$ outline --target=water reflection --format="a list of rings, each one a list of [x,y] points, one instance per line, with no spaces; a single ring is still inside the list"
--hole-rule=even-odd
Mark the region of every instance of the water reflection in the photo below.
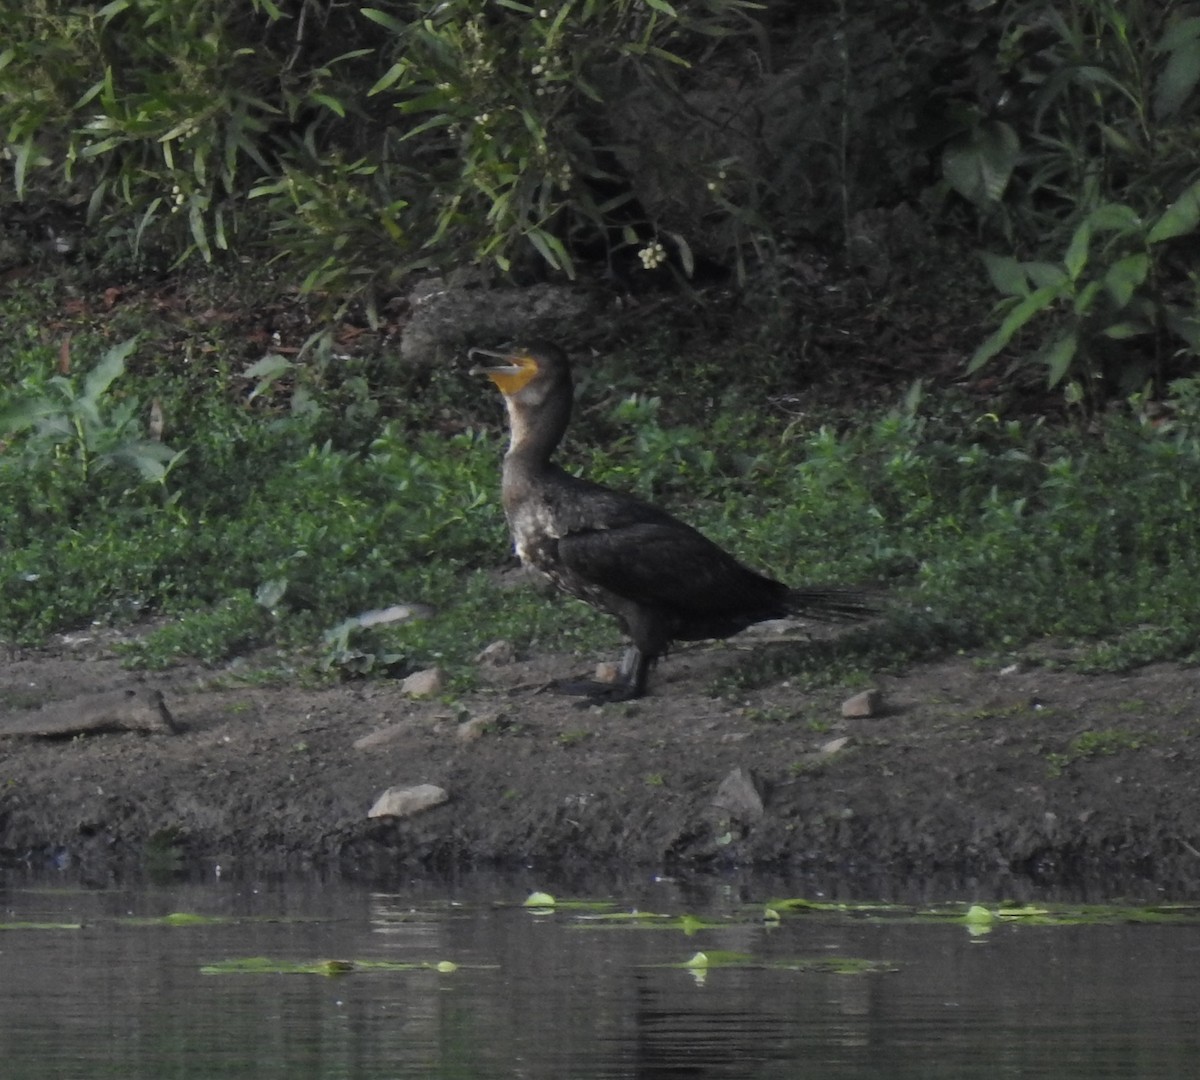
[[[825,1077],[1156,1077],[1189,1074],[1200,1048],[1194,1016],[1200,981],[1200,927],[1172,925],[1059,926],[1005,925],[978,939],[961,925],[790,915],[777,926],[744,920],[743,901],[770,896],[752,885],[642,883],[619,899],[623,908],[720,916],[737,911],[744,921],[687,934],[651,924],[587,922],[565,911],[543,917],[501,901],[520,901],[529,883],[483,878],[448,883],[416,882],[383,891],[329,881],[208,882],[156,888],[46,891],[46,880],[0,879],[1,922],[82,923],[82,930],[0,930],[0,1057],[3,1077],[349,1077]],[[457,972],[366,970],[334,978],[306,974],[202,975],[204,964],[250,955],[295,962],[337,959],[459,964]],[[849,976],[769,966],[831,955],[890,962],[896,972]],[[745,953],[766,967],[709,969],[703,976],[677,966],[700,951]],[[233,916],[243,921],[182,927],[133,921],[176,911]]]

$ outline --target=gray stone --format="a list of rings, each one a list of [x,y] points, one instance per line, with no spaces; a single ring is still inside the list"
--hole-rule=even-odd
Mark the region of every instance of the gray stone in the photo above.
[[[39,709],[12,713],[0,718],[0,735],[15,735],[53,737],[108,731],[132,731],[154,733],[176,733],[179,729],[165,703],[161,690],[131,689],[84,695],[64,701],[50,703]]]
[[[736,767],[728,774],[719,786],[713,800],[713,805],[729,814],[733,818],[743,823],[752,823],[761,820],[764,815],[764,805],[760,794],[750,774],[740,767]]]
[[[423,697],[435,695],[441,692],[444,683],[442,671],[436,667],[419,671],[411,674],[402,681],[401,691],[413,697]]]
[[[852,696],[844,701],[841,707],[841,713],[844,718],[871,718],[879,715],[882,710],[883,702],[882,693],[876,689],[868,689]]]
[[[484,736],[488,727],[494,721],[491,717],[481,716],[459,723],[455,731],[455,738],[461,743],[470,743],[478,740]]]
[[[411,721],[403,721],[372,732],[354,741],[353,746],[354,750],[372,750],[395,743],[413,732],[414,726]]]
[[[381,794],[368,812],[368,818],[391,817],[408,817],[444,803],[449,800],[449,794],[442,788],[429,783],[410,787],[397,786],[387,789]]]
[[[400,354],[407,363],[431,365],[448,362],[471,345],[494,345],[506,340],[540,337],[562,338],[562,326],[577,328],[598,312],[598,302],[592,295],[572,286],[540,283],[525,288],[472,286],[435,278],[422,281],[409,295],[411,315],[401,335]]]
[[[510,641],[501,639],[491,643],[476,655],[475,659],[477,663],[493,666],[502,666],[512,663],[516,657],[516,649]]]

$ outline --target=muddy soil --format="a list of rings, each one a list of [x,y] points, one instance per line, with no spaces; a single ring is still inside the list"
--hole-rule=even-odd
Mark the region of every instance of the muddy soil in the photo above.
[[[151,675],[125,671],[102,635],[74,635],[39,651],[12,651],[0,672],[0,716],[92,694],[161,690],[177,729],[0,738],[0,863],[95,869],[166,861],[317,867],[358,875],[488,865],[677,872],[691,868],[974,877],[1049,882],[1092,881],[1115,893],[1133,879],[1177,892],[1200,884],[1200,684],[1193,669],[1158,664],[1126,675],[1098,676],[955,657],[875,679],[885,704],[879,716],[844,719],[841,702],[860,686],[806,692],[785,683],[722,698],[711,695],[714,672],[746,662],[751,649],[798,648],[752,637],[682,652],[659,665],[649,697],[637,703],[586,709],[543,688],[546,680],[586,672],[590,660],[566,655],[525,658],[482,670],[483,689],[454,702],[410,700],[395,681],[375,680],[312,688],[303,680],[259,686],[236,666],[224,671],[184,667]],[[368,809],[389,786],[423,784],[444,787],[449,801],[408,818],[368,818]],[[751,784],[725,783],[736,769]]]

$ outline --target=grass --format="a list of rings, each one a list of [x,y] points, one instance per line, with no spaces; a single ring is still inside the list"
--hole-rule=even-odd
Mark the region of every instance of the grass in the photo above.
[[[65,374],[62,351],[15,332],[0,348],[0,520],[0,640],[26,644],[91,622],[128,623],[170,616],[128,650],[130,664],[161,667],[186,656],[213,663],[263,647],[337,667],[337,656],[387,657],[389,672],[440,663],[457,689],[470,684],[473,655],[498,637],[535,651],[608,649],[618,643],[614,627],[581,605],[496,583],[509,546],[498,504],[498,470],[504,442],[493,392],[451,371],[400,375],[362,361],[335,376],[297,363],[288,368],[289,392],[274,383],[250,404],[225,360],[205,377],[158,361],[164,344],[148,329],[108,381],[88,378],[110,358],[111,344],[84,333],[75,340]],[[641,366],[643,386],[600,409],[583,409],[561,456],[569,467],[664,502],[749,562],[791,582],[879,582],[892,594],[891,611],[879,624],[827,643],[763,648],[736,675],[739,684],[789,677],[820,683],[964,648],[1012,648],[1046,637],[1078,645],[1082,666],[1108,670],[1196,652],[1200,629],[1200,428],[1182,410],[1174,426],[1153,427],[1114,414],[1087,431],[975,414],[961,402],[926,400],[860,417],[851,429],[791,425],[739,407],[680,402],[666,363]],[[365,631],[335,655],[325,635],[353,615],[399,602],[432,605],[434,617]],[[145,445],[151,400],[170,418],[165,453],[140,459],[127,448]],[[39,320],[45,294],[33,289],[0,310],[10,326]],[[601,398],[603,373],[593,361],[580,391]]]

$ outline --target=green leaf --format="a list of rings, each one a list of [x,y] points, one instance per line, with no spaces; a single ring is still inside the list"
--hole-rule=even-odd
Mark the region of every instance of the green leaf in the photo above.
[[[126,359],[136,347],[137,337],[135,336],[110,348],[96,366],[89,372],[84,381],[82,400],[94,404],[108,389],[114,380],[124,373]]]
[[[1200,38],[1200,17],[1191,17],[1174,22],[1164,33],[1162,37],[1154,47],[1155,51],[1161,53],[1170,53]]]
[[[1151,333],[1153,328],[1144,323],[1133,321],[1125,321],[1114,323],[1100,331],[1101,335],[1113,340],[1123,340]]]
[[[1129,302],[1135,290],[1145,281],[1150,265],[1150,258],[1145,253],[1137,253],[1123,258],[1112,264],[1104,275],[1103,283],[1118,310],[1124,308]]]
[[[1067,373],[1078,346],[1078,338],[1075,332],[1071,331],[1061,337],[1042,353],[1042,360],[1047,365],[1048,386],[1055,387]]]
[[[205,262],[209,263],[213,260],[201,206],[198,202],[193,201],[189,208],[188,218],[189,226],[193,239]]]
[[[383,74],[369,90],[367,96],[373,96],[393,86],[405,73],[408,69],[408,62],[404,59],[395,63]]]
[[[1141,147],[1131,138],[1111,125],[1105,124],[1099,124],[1100,130],[1105,143],[1111,148],[1120,153],[1132,156],[1140,153]]]
[[[1087,261],[1091,235],[1091,227],[1086,218],[1076,229],[1073,234],[1064,257],[1064,263],[1069,277],[1072,282],[1077,280]]]
[[[968,364],[967,369],[969,373],[975,372],[1005,347],[1014,335],[1018,331],[1033,317],[1048,307],[1062,295],[1063,285],[1048,285],[1038,289],[1020,302],[1006,317],[999,328],[976,350]]]
[[[677,10],[664,0],[646,0],[646,5],[652,9],[664,14],[672,18],[678,18]]]
[[[101,8],[95,13],[97,17],[106,22],[110,21],[114,17],[130,7],[130,0],[113,0]]]
[[[676,246],[681,266],[686,277],[691,278],[694,273],[694,258],[690,247],[684,237],[679,233],[664,229],[665,234],[673,240]]]
[[[976,205],[983,206],[999,201],[1006,188],[1016,163],[1020,148],[1019,140],[1012,127],[1001,121],[986,121],[952,142],[943,152],[942,161],[943,174],[948,183],[961,195]]]
[[[327,94],[314,91],[309,94],[309,99],[324,106],[334,113],[340,118],[344,119],[346,115],[345,109],[342,103],[338,100]]]
[[[572,280],[574,276],[573,262],[559,239],[541,228],[532,228],[525,235],[543,257],[553,268],[563,270]]]
[[[999,291],[1007,296],[1022,297],[1029,295],[1030,290],[1029,279],[1024,266],[1013,257],[997,255],[987,252],[980,252],[992,284]]]
[[[14,147],[9,148],[14,157],[14,185],[16,197],[19,201],[24,198],[25,190],[25,181],[30,157],[33,149],[32,135]]]
[[[1095,297],[1102,287],[1102,281],[1094,280],[1087,283],[1083,289],[1074,297],[1073,308],[1076,315],[1084,316],[1088,311]]]
[[[1066,284],[1069,279],[1062,266],[1048,262],[1038,261],[1031,261],[1024,264],[1025,269],[1035,286],[1039,288],[1048,287],[1058,287]]]
[[[1190,185],[1167,209],[1153,226],[1147,237],[1147,243],[1156,243],[1188,234],[1194,231],[1200,222],[1200,179]]]
[[[153,220],[158,210],[162,203],[162,197],[157,197],[150,202],[142,216],[135,232],[134,243],[134,248],[135,252],[139,251],[143,233]]]
[[[408,29],[408,25],[387,13],[374,8],[361,8],[360,14],[372,21],[397,34],[403,33]]]
[[[8,437],[32,426],[45,417],[61,413],[62,409],[61,405],[48,398],[37,397],[18,400],[0,409],[0,436]]]
[[[1153,104],[1155,116],[1161,120],[1175,116],[1188,98],[1192,95],[1200,78],[1200,41],[1191,39],[1173,50],[1156,83]]]
[[[1107,203],[1099,206],[1090,213],[1087,218],[1094,231],[1114,231],[1124,235],[1142,230],[1142,220],[1130,206],[1117,203]]]
[[[1168,312],[1165,321],[1171,332],[1183,339],[1194,353],[1200,353],[1200,318],[1190,315],[1183,315],[1173,312]]]
[[[86,146],[80,152],[79,156],[83,158],[97,157],[122,144],[126,141],[124,136],[111,136]]]

